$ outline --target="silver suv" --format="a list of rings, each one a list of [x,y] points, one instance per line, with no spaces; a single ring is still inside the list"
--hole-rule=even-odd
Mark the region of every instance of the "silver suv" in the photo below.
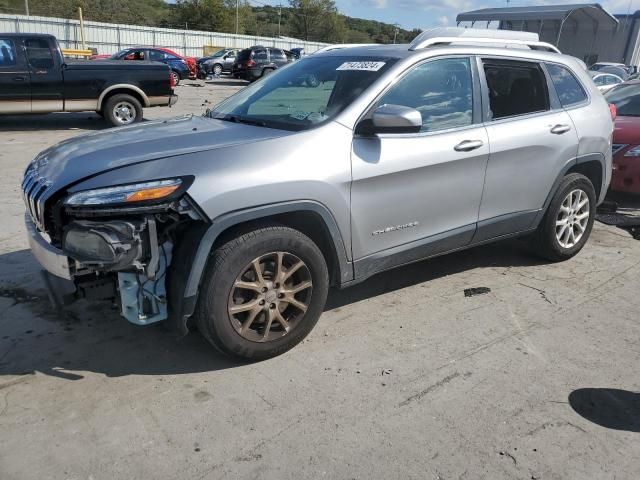
[[[437,255],[515,236],[527,236],[538,253],[553,262],[570,258],[580,251],[591,233],[596,205],[603,200],[611,175],[612,114],[579,59],[564,55],[532,34],[501,31],[438,29],[423,33],[411,45],[365,46],[311,55],[242,90],[202,116],[152,122],[74,138],[42,152],[27,168],[22,186],[28,211],[26,219],[32,251],[47,271],[53,299],[60,303],[71,298],[118,299],[123,317],[138,325],[169,319],[185,334],[194,325],[220,352],[250,359],[265,359],[291,349],[309,333],[321,315],[330,286],[347,287],[387,269]]]

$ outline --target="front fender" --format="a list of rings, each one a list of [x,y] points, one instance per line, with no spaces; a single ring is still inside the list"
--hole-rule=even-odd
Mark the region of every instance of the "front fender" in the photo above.
[[[341,285],[353,280],[354,274],[352,263],[348,259],[344,242],[336,221],[330,211],[323,204],[310,200],[299,200],[256,207],[223,215],[215,219],[209,225],[200,225],[196,231],[185,239],[182,258],[177,262],[178,270],[174,275],[176,279],[171,281],[175,288],[184,285],[184,290],[180,296],[175,290],[169,303],[174,303],[172,310],[175,316],[178,330],[184,334],[188,332],[186,324],[189,317],[193,315],[197,301],[198,293],[205,267],[216,239],[229,228],[246,222],[283,214],[295,212],[312,212],[320,215],[330,235],[337,258],[337,268]],[[188,262],[184,261],[186,256]]]

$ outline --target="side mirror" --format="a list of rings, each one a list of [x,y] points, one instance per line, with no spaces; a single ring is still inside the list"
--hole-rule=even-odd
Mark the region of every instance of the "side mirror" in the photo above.
[[[377,108],[374,112],[371,119],[365,120],[358,125],[357,133],[361,134],[370,135],[381,133],[394,133],[398,134],[407,133],[419,133],[422,127],[422,114],[416,109],[400,105],[386,104]]]

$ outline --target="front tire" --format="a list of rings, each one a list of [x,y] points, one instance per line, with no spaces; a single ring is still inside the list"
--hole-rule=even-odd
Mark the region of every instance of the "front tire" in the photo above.
[[[311,239],[297,230],[282,226],[271,226],[257,229],[234,238],[215,250],[208,261],[196,313],[198,328],[208,341],[221,352],[230,356],[256,361],[274,357],[287,351],[302,341],[315,326],[324,308],[329,285],[327,265],[321,251]]]
[[[222,73],[223,69],[222,65],[218,64],[215,64],[213,67],[212,71],[215,76],[220,76]]]
[[[174,86],[178,86],[181,80],[181,77],[179,73],[175,71],[172,70],[171,75],[173,79],[173,82]]]
[[[143,117],[143,110],[142,106],[138,100],[132,96],[127,94],[117,94],[108,98],[104,105],[103,112],[104,118],[113,126],[123,126],[132,124],[141,121]]]
[[[588,178],[578,173],[572,173],[563,178],[557,190],[542,221],[532,239],[533,247],[537,254],[546,259],[557,262],[569,259],[576,255],[585,245],[591,233],[594,221],[597,201],[594,186]]]

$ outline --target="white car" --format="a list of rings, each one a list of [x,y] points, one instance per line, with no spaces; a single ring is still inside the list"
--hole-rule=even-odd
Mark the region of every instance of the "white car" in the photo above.
[[[616,75],[609,73],[590,72],[592,79],[599,90],[603,93],[609,90],[615,86],[625,81],[622,78]]]

